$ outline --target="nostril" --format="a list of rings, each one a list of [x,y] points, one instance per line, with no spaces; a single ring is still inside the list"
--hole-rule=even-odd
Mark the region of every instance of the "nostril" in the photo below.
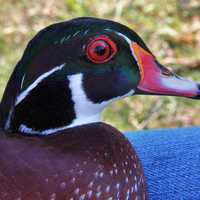
[[[166,76],[173,76],[174,75],[173,72],[168,69],[163,67],[164,68],[160,68],[162,69],[162,74]]]
[[[161,73],[166,76],[173,76],[174,74],[171,70],[167,68],[162,65],[157,61],[156,62],[157,64],[161,70]]]

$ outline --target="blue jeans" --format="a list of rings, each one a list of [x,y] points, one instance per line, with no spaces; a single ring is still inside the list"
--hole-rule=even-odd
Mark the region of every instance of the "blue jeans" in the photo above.
[[[125,134],[129,140],[134,146],[143,164],[146,176],[149,189],[150,200],[200,200],[200,127],[194,127],[192,128],[188,128],[166,129],[146,131],[136,132],[128,132]]]

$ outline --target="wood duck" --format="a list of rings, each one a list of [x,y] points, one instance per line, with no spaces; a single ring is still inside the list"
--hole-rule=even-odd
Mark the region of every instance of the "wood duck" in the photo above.
[[[199,98],[200,90],[199,84],[179,77],[159,63],[140,37],[132,30],[121,24],[108,20],[92,18],[79,18],[52,25],[39,32],[29,43],[21,59],[18,63],[7,85],[0,107],[0,122],[1,126],[0,133],[0,200],[121,200],[148,200],[147,186],[141,163],[135,151],[129,142],[119,131],[107,124],[100,122],[100,112],[113,101],[137,94],[152,94],[182,96],[193,98]]]

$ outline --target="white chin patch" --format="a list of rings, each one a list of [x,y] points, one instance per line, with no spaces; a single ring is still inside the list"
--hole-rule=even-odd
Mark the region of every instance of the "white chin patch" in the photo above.
[[[103,109],[107,106],[112,102],[116,100],[117,100],[133,95],[135,91],[134,90],[130,90],[129,92],[122,96],[116,97],[106,101],[104,101],[100,103],[94,103],[90,100],[88,99],[82,86],[83,74],[77,74],[69,76],[68,77],[70,83],[69,86],[71,90],[72,94],[72,99],[74,103],[74,107],[76,115],[76,118],[69,127],[73,127],[79,125],[91,123],[96,122],[102,121],[100,115]]]

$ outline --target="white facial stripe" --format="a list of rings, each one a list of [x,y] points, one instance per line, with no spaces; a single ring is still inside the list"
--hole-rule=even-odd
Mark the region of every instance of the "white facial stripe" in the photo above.
[[[27,127],[26,125],[22,124],[21,126],[20,124],[19,131],[27,134],[31,134],[29,135],[34,134],[45,135],[49,135],[59,131],[65,130],[65,129],[69,128],[69,126],[65,126],[56,128],[53,128],[47,129],[43,131],[36,131],[31,128]]]
[[[89,29],[88,29],[84,31],[83,35],[86,35],[89,31]]]
[[[10,128],[12,113],[13,115],[13,109],[14,111],[13,106],[11,106],[8,116],[8,117],[4,126],[4,129],[7,130]],[[21,85],[20,84],[20,89],[22,89],[25,77],[25,73],[22,78]]]
[[[28,88],[18,95],[17,100],[16,98],[15,106],[17,105],[29,95],[30,91],[31,91],[41,82],[46,78],[55,72],[61,70],[64,66],[66,64],[61,64],[63,65],[58,66],[47,72],[43,74],[34,81]]]
[[[137,57],[132,46],[132,44],[135,42],[133,42],[126,36],[119,32],[117,32],[117,34],[125,39],[129,45],[129,46],[131,50],[131,52],[133,56],[139,65]]]
[[[66,126],[55,128],[45,130],[40,132],[41,131],[35,131],[32,129],[23,124],[21,125],[20,126],[19,130],[28,134],[36,134],[47,135],[73,127],[90,123],[99,122],[101,121],[100,116],[100,115],[102,111],[107,105],[116,100],[121,99],[125,97],[130,96],[134,94],[134,90],[131,90],[126,94],[122,96],[116,97],[107,101],[104,101],[100,103],[94,103],[88,99],[86,95],[82,86],[82,82],[83,76],[82,74],[74,74],[76,75],[71,75],[67,77],[69,81],[69,86],[71,90],[72,94],[72,99],[74,103],[74,107],[76,115],[76,117],[71,124]]]
[[[121,37],[125,39],[125,40],[129,45],[131,52],[139,67],[138,57],[137,59],[137,57],[134,51],[134,48],[131,46],[135,43],[137,43],[132,41],[128,38],[128,37],[121,33],[116,31],[111,30],[113,29],[106,28],[105,30],[112,32],[113,32]]]
[[[14,110],[12,106],[9,112],[8,117],[4,126],[4,129],[7,130],[10,128],[11,121],[12,113],[13,115],[13,110]]]
[[[132,54],[138,65],[139,66],[138,58],[137,57],[134,51],[134,48],[132,47],[133,43],[137,43],[132,41],[128,38],[128,37],[123,34],[119,32],[114,31],[108,28],[104,30],[110,31],[115,33],[121,37],[125,39],[124,40],[128,43]]]
[[[80,31],[80,30],[76,32],[71,36],[74,37],[81,32]]]
[[[25,73],[22,78],[21,84],[20,88],[22,89],[25,78]]]

